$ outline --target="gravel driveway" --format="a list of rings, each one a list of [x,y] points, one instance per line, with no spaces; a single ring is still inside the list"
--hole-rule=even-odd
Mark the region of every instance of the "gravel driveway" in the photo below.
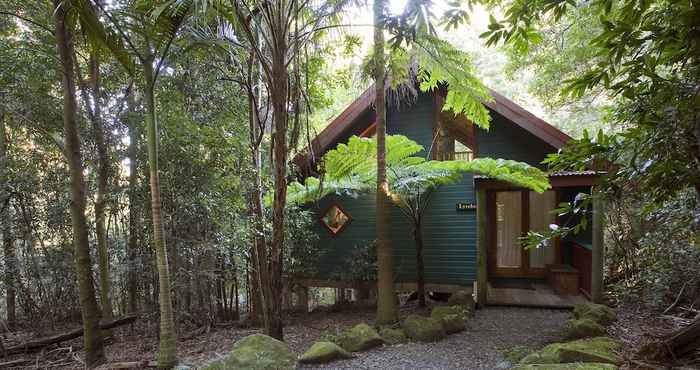
[[[400,370],[416,369],[427,370],[448,369],[491,370],[499,368],[499,363],[503,362],[502,351],[517,345],[536,348],[550,342],[561,340],[561,334],[564,323],[570,316],[570,312],[566,310],[559,310],[524,308],[491,307],[477,311],[475,316],[467,322],[467,331],[451,335],[438,343],[411,343],[402,345],[388,346],[356,354],[353,359],[338,361],[322,365],[304,365],[300,369],[390,369]]]

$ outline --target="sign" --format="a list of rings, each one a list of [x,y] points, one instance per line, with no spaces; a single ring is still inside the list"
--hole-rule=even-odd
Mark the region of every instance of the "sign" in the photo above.
[[[456,203],[456,211],[460,212],[472,210],[476,210],[477,209],[477,205],[474,203],[463,203],[459,202],[461,203]]]

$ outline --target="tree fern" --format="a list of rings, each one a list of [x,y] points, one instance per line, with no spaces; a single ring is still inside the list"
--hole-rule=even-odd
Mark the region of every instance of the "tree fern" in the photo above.
[[[471,161],[430,161],[415,155],[423,150],[422,146],[402,135],[388,135],[387,140],[387,174],[390,190],[393,194],[410,194],[418,189],[424,192],[439,186],[458,182],[465,173],[478,174],[533,190],[537,192],[542,192],[550,188],[546,173],[525,163],[510,160],[486,158],[478,158]],[[304,183],[294,182],[288,186],[288,199],[290,203],[299,204],[314,201],[330,194],[355,194],[374,191],[376,187],[376,140],[352,136],[347,144],[340,144],[337,148],[326,153],[322,160],[323,174],[321,178],[309,177]]]

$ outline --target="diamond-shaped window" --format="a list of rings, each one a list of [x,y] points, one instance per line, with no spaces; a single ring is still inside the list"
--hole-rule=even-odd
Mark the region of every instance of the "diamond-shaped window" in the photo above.
[[[322,225],[324,225],[331,234],[336,235],[346,227],[349,223],[351,219],[349,214],[345,211],[337,204],[333,204],[324,212],[320,220]]]

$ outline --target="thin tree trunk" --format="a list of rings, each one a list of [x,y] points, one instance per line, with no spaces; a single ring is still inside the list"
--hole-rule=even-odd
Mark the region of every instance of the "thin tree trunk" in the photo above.
[[[2,234],[2,241],[4,256],[5,268],[4,281],[6,289],[5,297],[8,327],[13,328],[16,321],[16,290],[14,281],[17,275],[17,262],[12,234],[12,221],[10,211],[10,202],[11,196],[9,192],[9,166],[7,137],[4,106],[0,101],[0,226]]]
[[[420,307],[426,307],[425,280],[424,253],[424,247],[422,231],[422,224],[420,215],[413,220],[413,231],[416,250],[416,269],[417,291]]]
[[[110,161],[105,138],[105,133],[101,113],[100,85],[99,64],[94,55],[91,55],[89,63],[92,95],[94,104],[92,118],[95,142],[98,156],[98,171],[97,169],[98,182],[95,206],[95,216],[98,260],[100,284],[100,300],[102,304],[102,314],[105,319],[111,319],[113,316],[113,309],[110,296],[111,288],[111,281],[110,276],[107,234],[105,228],[105,205],[110,173]]]
[[[87,367],[93,367],[105,362],[103,341],[99,327],[100,312],[95,295],[94,284],[91,269],[92,264],[90,255],[87,224],[85,214],[85,186],[83,176],[83,168],[76,117],[77,106],[73,58],[72,36],[69,23],[67,19],[67,9],[71,5],[69,0],[54,0],[55,37],[62,66],[63,108],[63,121],[65,141],[65,154],[68,160],[71,182],[71,217],[75,250],[76,268],[84,332],[85,363]]]
[[[158,360],[158,366],[162,368],[170,368],[177,364],[176,349],[176,338],[171,297],[170,280],[167,252],[164,237],[164,228],[161,210],[161,200],[158,158],[158,128],[156,119],[154,89],[155,77],[153,73],[152,60],[143,64],[146,87],[145,95],[146,103],[146,121],[149,168],[153,233],[153,242],[155,250],[158,276],[158,297],[160,313],[160,331]]]
[[[376,125],[377,149],[377,176],[376,209],[377,259],[378,268],[377,285],[378,290],[377,305],[377,324],[393,323],[397,320],[396,305],[394,295],[393,272],[393,254],[390,236],[390,219],[389,214],[390,200],[388,196],[388,186],[386,178],[386,122],[385,91],[385,67],[383,23],[384,10],[386,5],[384,0],[374,0],[374,64]]]
[[[137,155],[139,138],[139,134],[136,123],[132,116],[128,116],[129,139],[130,138],[128,149],[129,163],[129,190],[128,194],[129,202],[129,236],[127,248],[127,256],[128,260],[127,265],[128,312],[132,313],[138,310],[137,282],[135,269],[137,248],[139,229],[139,210],[137,189],[138,183],[138,176]],[[131,92],[127,98],[128,114],[131,115],[135,113],[135,104],[133,92]]]
[[[273,49],[272,62],[271,100],[273,108],[273,123],[274,127],[273,142],[274,191],[273,206],[273,228],[272,243],[270,253],[270,282],[266,299],[270,318],[266,331],[270,336],[283,341],[282,301],[283,291],[282,281],[285,215],[284,210],[286,204],[287,186],[287,168],[288,90],[289,75],[286,64],[286,52],[288,47],[284,35],[279,35],[275,40],[277,44]],[[286,27],[283,21],[284,16],[280,18],[274,26],[283,34]]]

